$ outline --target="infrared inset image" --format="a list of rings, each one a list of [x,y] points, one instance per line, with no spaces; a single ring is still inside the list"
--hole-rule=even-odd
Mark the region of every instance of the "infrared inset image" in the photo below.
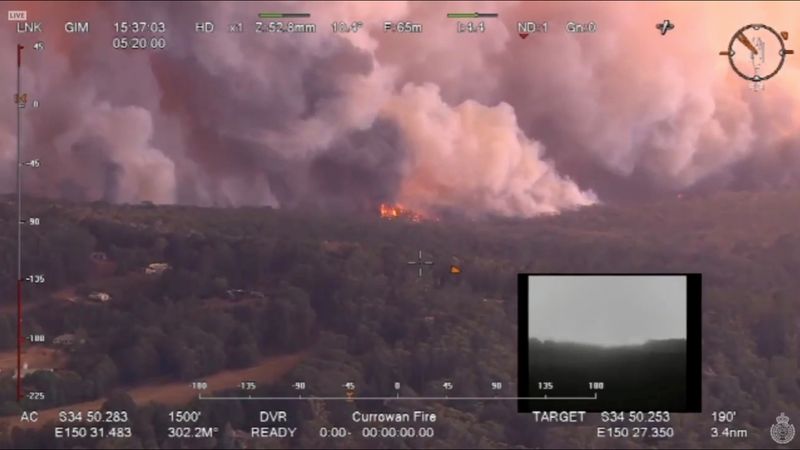
[[[687,320],[688,277],[684,275],[531,275],[527,283],[527,382],[527,396],[534,397],[530,402],[542,410],[627,411],[685,411],[688,406],[687,363],[688,359]]]

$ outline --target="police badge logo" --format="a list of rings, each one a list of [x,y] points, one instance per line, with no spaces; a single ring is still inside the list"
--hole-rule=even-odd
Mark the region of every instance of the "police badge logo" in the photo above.
[[[772,425],[770,429],[770,434],[773,440],[777,443],[783,445],[787,444],[793,440],[795,435],[795,428],[793,424],[790,424],[790,418],[782,412],[776,419],[777,423]]]

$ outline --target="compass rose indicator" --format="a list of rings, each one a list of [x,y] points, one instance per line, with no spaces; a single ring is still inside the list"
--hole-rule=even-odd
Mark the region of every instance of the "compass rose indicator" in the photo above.
[[[731,38],[726,50],[718,53],[722,56],[727,56],[730,64],[735,73],[746,80],[759,84],[775,76],[784,64],[787,55],[793,55],[794,51],[786,48],[785,42],[789,37],[788,32],[778,32],[770,26],[762,24],[749,24],[736,31]]]

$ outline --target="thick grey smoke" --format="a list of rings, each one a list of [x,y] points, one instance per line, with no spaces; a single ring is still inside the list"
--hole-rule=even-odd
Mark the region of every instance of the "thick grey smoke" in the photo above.
[[[715,12],[713,7],[669,6],[657,10],[650,6],[599,7],[593,4],[481,4],[480,9],[500,11],[501,19],[487,22],[486,33],[455,33],[453,22],[444,18],[449,4],[387,3],[286,4],[285,10],[312,10],[318,33],[301,35],[257,34],[252,29],[261,5],[252,3],[112,3],[82,3],[75,8],[24,6],[45,25],[46,53],[26,57],[24,87],[43,102],[39,111],[26,110],[23,143],[28,155],[41,157],[45,165],[26,185],[30,193],[87,200],[234,205],[306,206],[352,210],[374,208],[378,202],[400,202],[424,211],[451,209],[474,215],[532,216],[637,194],[650,196],[704,186],[797,186],[798,163],[794,115],[798,109],[799,90],[786,80],[797,70],[789,66],[760,94],[733,77],[716,53],[750,11]],[[168,48],[160,51],[112,50],[113,20],[134,17],[138,20],[167,22]],[[14,111],[6,107],[0,114],[0,188],[13,190]],[[425,31],[419,36],[384,33],[381,26],[385,19],[422,21]],[[550,31],[521,40],[516,36],[515,20],[549,20]],[[599,31],[592,35],[569,35],[562,28],[568,20],[596,20]],[[765,21],[799,18],[800,9],[773,5],[760,11]],[[333,20],[363,21],[366,27],[357,33],[333,35],[328,28]],[[65,35],[64,20],[91,20],[91,35]],[[666,13],[680,26],[663,38],[652,27]],[[15,92],[12,65],[2,65],[0,79],[7,92]],[[212,19],[218,28],[214,34],[194,33],[194,23]],[[32,44],[33,36],[16,36],[11,29],[2,32],[5,42]],[[0,46],[0,59],[13,61],[14,45]],[[227,33],[228,23],[243,21],[246,33]]]
[[[385,201],[401,201],[427,211],[444,207],[474,214],[532,215],[592,203],[595,198],[558,173],[553,164],[541,159],[541,146],[521,133],[510,106],[469,103],[453,106],[443,103],[432,86],[410,85],[404,88],[397,67],[379,62],[373,26],[358,36],[336,37],[321,29],[318,33],[301,36],[254,34],[251,27],[259,5],[120,4],[83,6],[82,17],[95,23],[135,14],[142,20],[165,20],[168,25],[168,48],[163,51],[120,51],[109,48],[113,33],[96,26],[90,38],[47,34],[50,49],[45,58],[25,62],[24,84],[42,100],[42,109],[26,114],[26,153],[41,157],[46,166],[26,185],[30,192],[86,200],[175,202],[217,205],[253,204],[279,206],[306,205],[322,208],[367,209]],[[319,27],[332,17],[377,18],[374,10],[338,5],[314,8]],[[421,130],[412,116],[451,115],[448,135],[437,141],[435,130]],[[2,117],[3,159],[11,159],[13,116]],[[209,35],[193,33],[194,22],[211,18],[222,31]],[[39,11],[48,29],[55,29],[64,19],[64,15]],[[224,31],[226,24],[242,20],[249,32],[235,35]],[[387,6],[386,14],[404,15],[409,10],[404,3]],[[13,83],[13,73],[3,71],[3,83]],[[469,180],[459,181],[459,172],[472,172]]]
[[[404,41],[381,35],[377,53],[383,64],[397,63],[405,80],[438,84],[446,101],[453,105],[472,98],[486,104],[505,102],[512,106],[524,135],[543,144],[545,156],[553,160],[557,169],[606,200],[657,195],[712,185],[716,187],[797,186],[798,169],[796,119],[800,94],[796,86],[797,64],[791,58],[779,75],[767,83],[765,92],[755,92],[732,72],[725,58],[718,56],[739,26],[753,22],[768,23],[781,30],[790,30],[800,15],[797,5],[766,3],[732,9],[713,4],[687,4],[603,5],[592,3],[520,3],[501,3],[493,6],[505,20],[487,22],[487,34],[458,34],[434,18],[443,16],[450,6],[442,3],[430,8],[414,5],[408,16],[427,18],[434,33],[429,40]],[[516,36],[516,20],[548,21],[548,33],[536,33],[523,40]],[[596,22],[599,31],[592,34],[566,34],[565,26],[569,22]],[[666,37],[655,31],[654,24],[666,18],[673,20],[678,27]],[[790,32],[789,47],[796,38]]]
[[[399,125],[405,147],[409,149],[410,154],[398,197],[411,207],[425,210],[439,208],[462,210],[464,205],[475,210],[509,216],[530,216],[546,213],[554,213],[566,208],[591,204],[596,200],[592,194],[583,192],[572,182],[557,173],[552,163],[542,159],[542,145],[529,139],[518,127],[513,108],[504,103],[489,108],[470,99],[452,108],[441,99],[438,87],[431,84],[420,86],[408,84],[386,107],[384,113]]]

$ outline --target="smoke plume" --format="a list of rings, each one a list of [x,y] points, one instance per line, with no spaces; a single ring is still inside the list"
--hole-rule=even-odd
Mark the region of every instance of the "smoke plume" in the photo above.
[[[738,27],[755,20],[786,30],[800,19],[800,8],[786,4],[743,5],[735,10],[714,4],[626,5],[509,3],[471,5],[467,8],[499,12],[499,19],[486,19],[484,33],[456,33],[455,23],[444,18],[452,4],[338,2],[282,5],[288,11],[310,10],[317,33],[255,33],[259,5],[245,2],[199,3],[84,2],[77,6],[13,3],[7,9],[23,9],[46,30],[40,35],[16,34],[11,26],[1,31],[5,45],[0,48],[0,83],[9,95],[16,91],[15,42],[24,44],[23,90],[42,104],[23,111],[22,144],[27,158],[40,157],[44,166],[25,180],[30,194],[86,200],[173,203],[226,206],[259,205],[369,211],[381,202],[400,202],[421,211],[453,210],[469,215],[535,216],[617,199],[645,199],[697,189],[798,187],[800,163],[797,127],[800,104],[796,65],[792,59],[762,92],[753,92],[718,55]],[[114,20],[136,20],[166,22],[164,50],[112,49]],[[13,191],[16,136],[15,111],[5,107],[0,114],[0,190]],[[385,20],[410,20],[424,25],[421,35],[384,32]],[[520,40],[515,29],[517,20],[548,21],[548,30]],[[564,30],[568,21],[596,22],[597,33],[571,34]],[[66,20],[89,20],[89,34],[67,34],[62,27]],[[331,22],[364,23],[359,33],[332,33]],[[662,37],[653,25],[668,17],[677,27]],[[214,21],[214,33],[195,33],[195,22]],[[228,33],[228,24],[243,22],[244,33]],[[47,43],[43,53],[30,50],[37,39]]]

